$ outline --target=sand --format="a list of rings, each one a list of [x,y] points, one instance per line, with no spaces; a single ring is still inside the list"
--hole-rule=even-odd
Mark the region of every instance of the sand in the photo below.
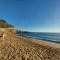
[[[3,42],[3,38],[1,36],[0,39],[0,60],[60,60],[60,44],[53,43],[45,41],[40,40],[30,39],[20,36],[16,36],[16,35],[8,32],[6,33],[5,31],[5,35],[6,35]]]

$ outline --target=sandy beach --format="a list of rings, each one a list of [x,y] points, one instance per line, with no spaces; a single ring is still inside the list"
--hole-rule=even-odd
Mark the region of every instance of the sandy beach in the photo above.
[[[5,35],[4,42],[1,36],[0,39],[0,60],[60,60],[60,44],[53,43],[45,41],[40,40],[30,39],[24,37],[18,36],[14,34],[7,32],[9,33],[5,33],[6,37]]]

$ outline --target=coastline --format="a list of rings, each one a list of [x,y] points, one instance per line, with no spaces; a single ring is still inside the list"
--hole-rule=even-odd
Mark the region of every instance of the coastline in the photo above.
[[[42,33],[40,32],[39,34],[34,32],[30,33],[32,32],[26,32],[28,33],[22,32],[22,34],[20,33],[15,34],[21,36],[31,39],[34,39],[39,40],[51,42],[60,44],[60,36],[59,38],[60,34],[59,36],[60,32],[59,34],[57,33]]]
[[[60,44],[58,43],[52,42],[45,40],[45,41],[41,39],[37,39],[24,37],[23,36],[21,37],[32,42],[45,46],[49,46],[55,48],[60,48]]]

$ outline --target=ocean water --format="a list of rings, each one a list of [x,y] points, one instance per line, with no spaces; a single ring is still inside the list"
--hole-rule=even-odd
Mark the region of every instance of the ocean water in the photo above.
[[[19,32],[15,33],[21,36],[23,36],[29,38],[37,39],[47,41],[58,43],[60,43],[60,33],[49,33],[37,32]]]

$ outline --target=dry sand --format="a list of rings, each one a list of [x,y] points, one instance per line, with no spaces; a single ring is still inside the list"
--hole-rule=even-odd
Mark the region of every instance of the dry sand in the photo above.
[[[3,40],[1,36],[0,39],[0,60],[60,60],[60,44],[57,44],[44,41],[40,40],[42,41],[37,40],[37,42],[34,38],[34,40],[26,38],[19,36],[17,36],[11,33],[5,33],[6,35],[4,41]]]

